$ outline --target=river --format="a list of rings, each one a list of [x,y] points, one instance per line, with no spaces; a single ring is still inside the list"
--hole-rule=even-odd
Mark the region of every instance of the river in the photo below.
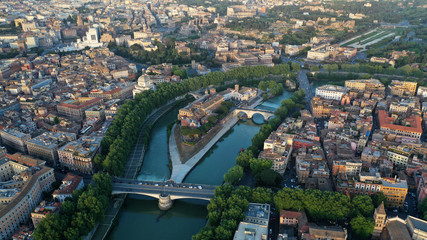
[[[175,200],[172,208],[167,211],[159,211],[157,199],[134,195],[128,195],[119,215],[117,224],[109,235],[109,239],[119,240],[124,239],[139,239],[150,240],[189,239],[201,229],[206,223],[207,212],[206,208],[207,202],[195,200]],[[263,120],[262,115],[255,115],[252,120],[241,120],[225,135],[224,135],[187,176],[183,182],[218,185],[223,182],[223,175],[235,164],[235,160],[240,148],[246,148],[251,145],[251,138],[258,132]],[[167,139],[167,125],[176,119],[178,112],[178,107],[162,117],[152,128],[150,141],[138,179],[157,181],[167,180],[170,176]],[[281,101],[292,96],[291,92],[284,91],[282,95],[269,99],[257,108],[274,111],[280,105]]]

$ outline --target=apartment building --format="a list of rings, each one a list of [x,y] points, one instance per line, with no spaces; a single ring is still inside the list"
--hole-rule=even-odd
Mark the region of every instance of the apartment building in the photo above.
[[[79,139],[68,143],[62,147],[58,149],[59,162],[61,166],[73,170],[88,174],[92,174],[94,165],[93,159],[99,148],[101,143],[102,137],[94,136],[84,136]]]
[[[400,146],[396,147],[389,147],[388,151],[387,152],[387,160],[391,161],[394,164],[400,166],[406,167],[408,165],[408,161],[410,154],[410,149],[403,146]]]
[[[9,177],[3,180],[8,181],[6,186],[1,186],[0,191],[0,240],[10,239],[15,231],[19,229],[21,225],[29,220],[30,214],[33,210],[40,202],[44,191],[50,191],[51,185],[55,180],[53,169],[45,166],[31,167],[16,163],[12,161],[3,159],[4,160],[0,160],[0,175]]]
[[[390,94],[400,96],[400,97],[407,96],[414,96],[416,92],[417,86],[417,82],[413,82],[393,80],[391,84],[388,86],[390,93]]]
[[[389,133],[404,137],[411,138],[419,140],[420,139],[423,132],[421,122],[421,117],[416,115],[413,115],[406,118],[405,121],[407,123],[406,126],[399,125],[395,124],[395,120],[394,118],[389,116],[387,112],[383,110],[379,110],[378,113],[380,128],[382,130]]]
[[[58,199],[61,203],[62,202],[67,198],[71,198],[74,191],[83,188],[84,186],[83,178],[80,176],[69,173],[68,173],[62,181],[62,183],[59,188],[54,191],[52,195],[54,199]]]
[[[385,87],[379,80],[375,79],[361,79],[359,80],[351,80],[345,81],[345,87],[347,88],[359,90],[364,91],[364,90],[373,91],[385,91]]]
[[[26,143],[31,137],[30,135],[13,129],[5,128],[0,131],[0,134],[3,144],[9,147],[24,153],[28,152],[27,151]]]
[[[92,107],[92,106],[99,105],[103,102],[103,99],[98,97],[94,98],[88,97],[81,97],[76,100],[69,100],[58,105],[57,108],[59,114],[78,120],[83,120],[85,116],[85,110],[86,110]]]
[[[51,162],[55,164],[58,162],[58,148],[71,141],[76,140],[76,134],[70,133],[46,132],[38,136],[27,141],[27,148],[29,154]]]

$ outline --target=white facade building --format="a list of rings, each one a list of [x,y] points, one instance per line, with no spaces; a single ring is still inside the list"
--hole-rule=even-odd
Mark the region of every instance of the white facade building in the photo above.
[[[338,86],[332,85],[326,85],[316,88],[316,96],[318,96],[327,99],[337,100],[341,100],[342,96],[346,93],[346,89],[347,88]]]

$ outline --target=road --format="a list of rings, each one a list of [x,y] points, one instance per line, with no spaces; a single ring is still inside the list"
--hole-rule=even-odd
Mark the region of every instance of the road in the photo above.
[[[306,94],[305,99],[307,103],[307,109],[310,109],[310,104],[311,100],[314,96],[314,94],[311,89],[311,86],[309,82],[306,73],[308,72],[305,70],[300,70],[298,73],[297,77],[299,84],[300,89],[304,89]]]
[[[136,194],[140,193],[145,194],[162,194],[167,195],[184,197],[193,198],[213,198],[216,186],[193,184],[177,184],[169,182],[161,183],[147,182],[145,185],[141,182],[134,182],[130,183],[122,182],[117,182],[113,184],[113,195],[115,191],[116,192],[123,193],[123,192]]]

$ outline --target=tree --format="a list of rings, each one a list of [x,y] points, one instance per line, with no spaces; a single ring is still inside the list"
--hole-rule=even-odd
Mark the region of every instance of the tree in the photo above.
[[[270,189],[258,187],[252,190],[252,198],[251,202],[258,203],[262,203],[260,204],[266,203],[270,203],[272,199],[272,194],[270,190]]]
[[[292,71],[294,72],[298,72],[301,68],[300,64],[295,62],[292,62],[291,67],[292,67]]]
[[[58,117],[56,116],[55,115],[53,122],[55,125],[60,123],[60,121]]]
[[[387,198],[382,192],[378,192],[372,195],[371,196],[372,202],[374,206],[374,208],[377,208],[383,201],[384,203],[385,207],[387,202]]]
[[[248,168],[250,164],[250,159],[253,158],[253,154],[250,150],[246,150],[244,151],[239,153],[237,157],[236,158],[236,163],[244,168]]]
[[[243,169],[241,166],[237,165],[228,170],[228,171],[224,176],[224,181],[230,184],[234,184],[238,182],[243,176]]]
[[[46,215],[46,218],[41,221],[40,222],[35,230],[33,234],[34,239],[39,240],[59,240],[63,239],[62,233],[63,234],[67,226],[67,222],[65,218],[62,218],[59,214],[55,213],[52,214],[50,214]]]
[[[375,224],[374,224],[373,220],[366,218],[362,216],[358,216],[354,218],[353,218],[350,223],[352,230],[354,233],[357,239],[366,239],[372,234],[374,227]]]
[[[278,185],[282,182],[283,178],[282,176],[273,170],[268,168],[263,170],[258,174],[256,175],[256,179],[257,185],[266,186],[270,186],[270,187]]]
[[[372,214],[374,210],[374,206],[373,205],[372,200],[369,196],[365,195],[359,195],[357,196],[356,196],[352,199],[353,213],[355,216],[360,215],[367,217],[370,217]]]
[[[270,160],[258,158],[259,159],[253,158],[250,161],[250,167],[254,175],[256,175],[260,173],[264,170],[266,169],[270,169],[272,166],[272,161]]]

